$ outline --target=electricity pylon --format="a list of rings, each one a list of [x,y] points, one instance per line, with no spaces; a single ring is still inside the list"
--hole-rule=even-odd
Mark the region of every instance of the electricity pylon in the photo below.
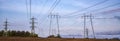
[[[6,19],[5,23],[4,21],[5,25],[4,23],[5,29],[4,27],[4,32],[3,36],[7,37],[8,35],[8,20]]]
[[[89,32],[88,28],[85,28],[86,38],[89,38]]]
[[[90,20],[91,25],[90,23],[92,30],[92,31],[94,38],[96,38],[95,35],[93,23],[92,16],[93,18],[92,14],[88,15],[84,14],[83,19],[84,17],[84,38],[88,38],[88,36],[89,32],[87,27],[86,26],[86,19],[89,18]]]
[[[57,36],[60,37],[60,31],[59,24],[59,20],[60,16],[58,14],[56,15],[57,27],[58,32]]]
[[[53,18],[55,18],[56,22],[55,22],[57,25],[57,30],[58,34],[57,32],[57,37],[60,37],[60,33],[59,26],[59,20],[60,16],[57,14],[51,14],[49,15],[50,19],[50,23],[49,32],[49,36],[53,35],[54,37],[54,32],[56,32],[53,28],[52,24],[53,22]]]
[[[93,17],[91,13],[89,17],[90,19],[91,25],[93,33],[94,39],[95,37],[96,39],[95,34],[93,23],[92,17]]]
[[[85,33],[86,29],[85,31],[86,27],[86,16],[85,13],[83,17],[84,19],[84,39],[86,36],[86,31]]]
[[[35,34],[35,22],[36,24],[35,19],[33,16],[31,19],[30,25],[31,23],[31,35],[34,36]]]

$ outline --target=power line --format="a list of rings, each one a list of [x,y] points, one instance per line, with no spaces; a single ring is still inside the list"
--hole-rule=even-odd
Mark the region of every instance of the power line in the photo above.
[[[60,2],[62,0],[55,0],[55,1],[51,7],[48,12],[49,13],[51,14],[52,12],[55,8]]]
[[[103,1],[98,3],[88,7],[77,11],[70,13],[69,14],[69,15],[73,14],[84,11],[88,9],[96,6],[104,3],[108,1],[109,0],[105,0]],[[64,16],[66,16],[65,14]],[[77,13],[77,15],[78,15],[78,14]],[[68,15],[67,14],[67,16],[68,16]]]
[[[120,3],[115,3],[117,4],[110,5],[103,8],[97,9],[90,12],[95,12],[101,10],[112,7],[120,4]]]
[[[31,18],[31,1],[33,0],[25,0],[26,8],[27,16]]]
[[[34,17],[31,17],[31,1],[33,0],[29,0],[29,7],[28,5],[28,1],[26,0],[26,5],[27,13],[28,15],[28,8],[29,8],[30,20],[31,20],[30,25],[31,23],[31,34],[34,38],[35,32],[35,22],[36,24],[35,19]]]
[[[48,17],[49,16],[44,16],[44,19],[39,23],[41,24],[45,22]]]
[[[116,4],[111,5],[101,8],[94,10],[90,11],[92,12],[95,12],[101,10],[112,7],[120,4],[120,3],[116,3]],[[72,15],[74,16],[69,16],[69,18],[72,17],[78,17],[84,13],[80,13],[82,14]],[[94,15],[97,14],[99,13],[94,13]],[[103,12],[98,12],[101,13]],[[64,16],[63,17],[64,19]],[[110,18],[109,17],[109,19],[110,19]]]
[[[120,8],[116,8],[118,9],[114,9],[107,11],[102,12],[104,13],[108,13],[119,12],[120,10]]]
[[[51,7],[50,8],[48,12],[49,13],[50,21],[49,33],[49,35],[51,35],[51,31],[52,33],[53,36],[53,31],[50,30],[52,29],[52,21],[53,23],[52,19],[55,18],[55,15],[52,14],[52,12],[55,8],[60,2],[60,0],[55,0],[55,1]],[[58,22],[57,21],[57,23],[58,23]]]
[[[29,4],[30,8],[29,6],[30,12],[29,10],[30,14],[30,19],[31,17],[31,0],[29,0]]]
[[[47,5],[48,0],[46,0],[43,4],[43,5],[41,8],[42,11],[44,11],[44,8],[43,7],[45,7],[46,3]]]
[[[39,29],[37,30],[41,31],[41,33],[42,34],[44,34],[43,31],[42,27],[41,30],[40,28],[41,27],[44,25],[41,25],[47,21],[47,15],[45,19],[44,17],[44,21],[43,19],[40,23],[40,27],[37,28]],[[40,34],[40,31],[39,33],[37,34]]]
[[[30,17],[28,16],[29,14],[28,5],[28,1],[26,0],[25,1],[26,7],[27,17]]]
[[[120,4],[120,3],[115,3],[117,4],[114,4],[101,8],[91,11],[92,12],[100,11],[101,10],[112,7]],[[98,14],[99,13],[104,13],[104,11],[102,12],[94,13],[94,15]],[[103,18],[106,19],[114,19],[112,18]],[[95,18],[98,19],[104,19],[102,18]],[[93,14],[92,13],[92,15],[93,15]]]

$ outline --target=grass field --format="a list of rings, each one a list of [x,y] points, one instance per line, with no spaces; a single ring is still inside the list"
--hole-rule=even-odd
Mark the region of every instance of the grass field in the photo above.
[[[108,39],[85,39],[75,38],[77,39],[69,38],[41,38],[33,37],[35,38],[31,37],[0,37],[0,41],[120,41],[120,40]]]

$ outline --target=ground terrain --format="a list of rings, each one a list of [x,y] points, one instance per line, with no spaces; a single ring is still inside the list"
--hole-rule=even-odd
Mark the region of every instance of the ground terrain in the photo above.
[[[85,39],[75,38],[77,39],[69,38],[43,38],[31,37],[0,37],[0,41],[120,41],[120,40],[110,39]]]

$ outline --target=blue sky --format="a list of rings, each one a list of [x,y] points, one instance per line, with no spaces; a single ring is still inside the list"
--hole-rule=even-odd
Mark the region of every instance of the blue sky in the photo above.
[[[120,18],[116,18],[115,16],[120,17],[120,1],[118,0],[61,0],[60,2],[55,8],[52,12],[54,14],[59,13],[60,17],[61,15],[59,22],[60,20],[60,27],[61,35],[67,35],[72,34],[79,35],[77,34],[82,35],[83,35],[83,18],[80,17],[84,15],[82,14],[86,14],[89,15],[91,13],[96,18],[114,18],[112,19],[93,19],[93,22],[95,30],[96,33],[101,32],[120,32]],[[28,14],[27,13],[26,5],[26,0],[0,0],[0,30],[3,30],[4,26],[1,25],[3,25],[6,18],[8,19],[9,23],[10,27],[9,25],[9,30],[19,30],[30,31],[30,23],[29,25],[30,19],[29,19],[30,14]],[[49,26],[49,20],[48,16],[49,14],[49,10],[54,2],[56,1],[54,0],[32,0],[31,7],[32,13],[31,15],[35,17],[36,19],[37,24],[36,25],[36,33],[40,35],[38,36],[48,36]],[[88,18],[87,20],[87,26],[89,29],[91,34],[91,31],[90,22]],[[56,22],[54,18],[53,21],[53,25],[52,23],[53,28],[56,28],[56,24],[55,24]],[[104,2],[100,4],[97,4],[101,2]],[[78,11],[80,11],[76,13],[72,13],[75,12]],[[30,1],[28,0],[27,0],[28,3]],[[29,7],[29,4],[28,5]],[[98,5],[95,5],[96,4]],[[96,6],[93,6],[94,5]],[[87,8],[89,9],[86,9]]]

